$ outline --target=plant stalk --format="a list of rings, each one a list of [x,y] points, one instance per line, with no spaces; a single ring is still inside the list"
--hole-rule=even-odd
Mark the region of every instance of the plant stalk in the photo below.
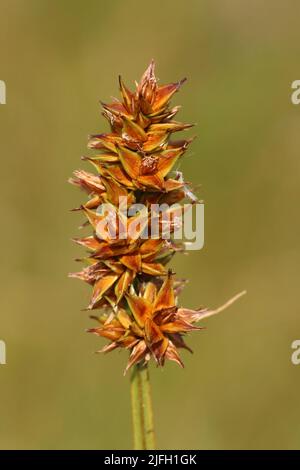
[[[131,377],[131,398],[132,410],[133,432],[134,450],[151,450],[155,449],[155,440],[153,418],[153,414],[151,392],[148,365],[138,364],[134,366]]]

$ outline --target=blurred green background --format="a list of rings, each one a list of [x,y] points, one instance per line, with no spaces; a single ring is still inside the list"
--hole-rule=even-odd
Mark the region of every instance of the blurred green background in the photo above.
[[[122,375],[127,358],[125,352],[102,356],[92,354],[105,342],[84,332],[92,323],[81,309],[86,306],[90,291],[87,285],[67,278],[67,273],[78,267],[72,260],[83,251],[70,243],[83,217],[68,211],[82,200],[82,194],[65,182],[75,168],[89,168],[79,158],[86,153],[87,134],[108,129],[100,114],[99,101],[118,95],[117,77],[120,72],[128,86],[139,78],[152,57],[156,60],[158,76],[163,84],[187,76],[189,80],[172,102],[184,105],[179,119],[199,124],[189,134],[199,134],[180,166],[189,181],[201,185],[200,195],[205,201],[205,248],[185,256],[178,255],[173,265],[178,275],[190,279],[180,301],[187,307],[217,306],[239,291],[247,288],[248,294],[223,315],[204,322],[208,329],[188,338],[195,354],[182,353],[186,367],[183,371],[174,364],[167,364],[164,370],[151,368],[158,447],[169,449],[263,449],[300,448],[300,367],[291,364],[291,341],[300,338],[299,305],[299,182],[300,108],[290,103],[291,82],[300,78],[300,5],[298,1],[189,0],[185,1],[89,0],[0,0],[0,78],[7,84],[7,105],[0,105],[1,197],[1,297],[0,336],[7,344],[7,365],[0,367],[0,448],[49,449],[131,448],[131,428],[129,378]]]

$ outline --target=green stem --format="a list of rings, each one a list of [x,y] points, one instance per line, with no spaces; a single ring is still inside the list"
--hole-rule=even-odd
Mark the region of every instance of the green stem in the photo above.
[[[151,450],[155,449],[155,442],[152,405],[151,391],[148,366],[138,364],[134,366],[131,377],[131,391],[132,413],[133,426],[134,448],[136,450]]]
[[[148,450],[155,450],[155,438],[154,427],[153,412],[151,390],[149,372],[148,364],[140,368],[141,385],[142,393],[142,403],[144,414],[144,430],[145,442],[146,446],[144,447]]]
[[[143,428],[143,415],[141,405],[142,398],[141,391],[141,384],[140,375],[139,371],[138,366],[134,366],[132,371],[131,378],[131,402],[132,412],[133,434],[133,441],[135,450],[140,450],[145,449],[144,435]]]

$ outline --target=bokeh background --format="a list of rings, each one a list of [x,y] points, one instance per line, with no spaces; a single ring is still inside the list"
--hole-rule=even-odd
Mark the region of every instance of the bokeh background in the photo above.
[[[300,367],[291,364],[291,341],[300,338],[299,305],[299,184],[300,108],[291,103],[291,82],[300,78],[300,5],[298,1],[189,0],[185,1],[89,0],[0,0],[0,78],[7,84],[7,104],[0,106],[1,198],[1,297],[0,336],[7,344],[7,365],[0,367],[0,448],[5,449],[119,449],[131,447],[131,428],[129,378],[121,375],[127,358],[125,352],[102,356],[92,354],[104,341],[83,332],[92,323],[81,309],[86,305],[90,290],[82,283],[67,278],[67,273],[78,267],[72,260],[83,251],[69,242],[83,218],[68,211],[82,200],[82,194],[65,182],[75,168],[88,168],[79,158],[86,153],[87,134],[108,129],[100,114],[99,99],[106,101],[118,94],[117,76],[120,72],[128,85],[138,80],[152,57],[156,60],[158,76],[162,83],[188,76],[188,81],[172,102],[182,104],[181,120],[197,123],[198,137],[181,163],[187,179],[200,186],[200,195],[205,201],[205,248],[185,256],[178,255],[172,264],[178,275],[191,279],[182,296],[182,304],[191,307],[202,305],[216,306],[241,290],[247,289],[248,294],[223,315],[205,322],[207,329],[188,338],[195,354],[183,353],[185,370],[169,363],[164,370],[151,369],[158,447],[169,449],[292,449],[300,447]]]

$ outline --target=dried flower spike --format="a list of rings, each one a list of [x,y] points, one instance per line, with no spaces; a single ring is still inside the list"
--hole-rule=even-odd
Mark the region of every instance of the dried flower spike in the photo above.
[[[71,182],[86,191],[90,199],[80,207],[94,231],[91,236],[73,239],[91,252],[83,261],[88,265],[81,271],[70,275],[88,282],[94,288],[88,309],[110,308],[113,315],[102,314],[97,318],[101,326],[87,330],[112,341],[102,351],[109,351],[122,346],[131,352],[127,369],[137,362],[146,361],[153,357],[158,365],[163,365],[166,359],[170,359],[182,365],[177,349],[186,347],[182,336],[189,331],[201,329],[193,325],[202,317],[203,310],[195,311],[178,308],[171,273],[167,274],[165,265],[177,249],[165,236],[167,229],[172,236],[172,217],[167,225],[161,223],[158,237],[145,240],[140,237],[150,222],[150,204],[163,202],[170,205],[190,197],[190,192],[182,179],[172,178],[171,171],[192,140],[171,141],[172,133],[186,129],[192,126],[172,120],[180,107],[170,108],[169,101],[186,79],[159,87],[154,72],[154,62],[152,61],[134,92],[129,91],[120,77],[119,81],[122,101],[116,100],[110,104],[103,104],[103,115],[109,122],[112,132],[90,136],[89,147],[99,151],[95,157],[83,157],[97,169],[97,175],[81,170],[75,171]],[[130,218],[120,206],[120,200],[129,209],[134,204],[143,202],[145,209]],[[99,207],[105,204],[106,213],[99,212]],[[140,227],[131,234],[130,227]]]
[[[136,363],[141,370],[152,357],[158,366],[163,366],[166,360],[171,360],[183,366],[178,350],[182,348],[189,349],[183,338],[188,332],[202,329],[195,324],[203,318],[219,312],[228,304],[214,311],[206,309],[192,310],[179,307],[177,298],[183,282],[174,280],[174,274],[165,267],[176,251],[182,248],[175,245],[172,235],[177,228],[183,209],[178,203],[188,200],[193,204],[197,200],[191,189],[184,181],[182,175],[173,171],[191,142],[192,138],[173,140],[173,133],[188,129],[192,125],[173,120],[180,106],[170,107],[170,101],[186,79],[166,85],[159,86],[154,71],[153,60],[143,75],[134,92],[129,90],[119,77],[121,100],[116,99],[110,104],[102,104],[103,116],[109,121],[110,132],[90,136],[88,147],[97,151],[96,155],[82,158],[92,164],[97,174],[80,170],[76,171],[70,182],[84,190],[88,195],[88,199],[78,210],[82,212],[92,229],[91,235],[73,240],[89,251],[83,260],[85,267],[80,271],[69,275],[89,283],[93,288],[88,310],[100,310],[99,315],[92,315],[99,325],[87,330],[110,341],[101,351],[106,352],[119,348],[129,350],[129,359],[125,372]],[[164,203],[165,210],[153,215],[152,205]],[[153,226],[153,216],[156,224],[155,236],[145,237]],[[131,209],[142,203],[142,208],[132,213]],[[136,445],[146,446],[145,442]]]

